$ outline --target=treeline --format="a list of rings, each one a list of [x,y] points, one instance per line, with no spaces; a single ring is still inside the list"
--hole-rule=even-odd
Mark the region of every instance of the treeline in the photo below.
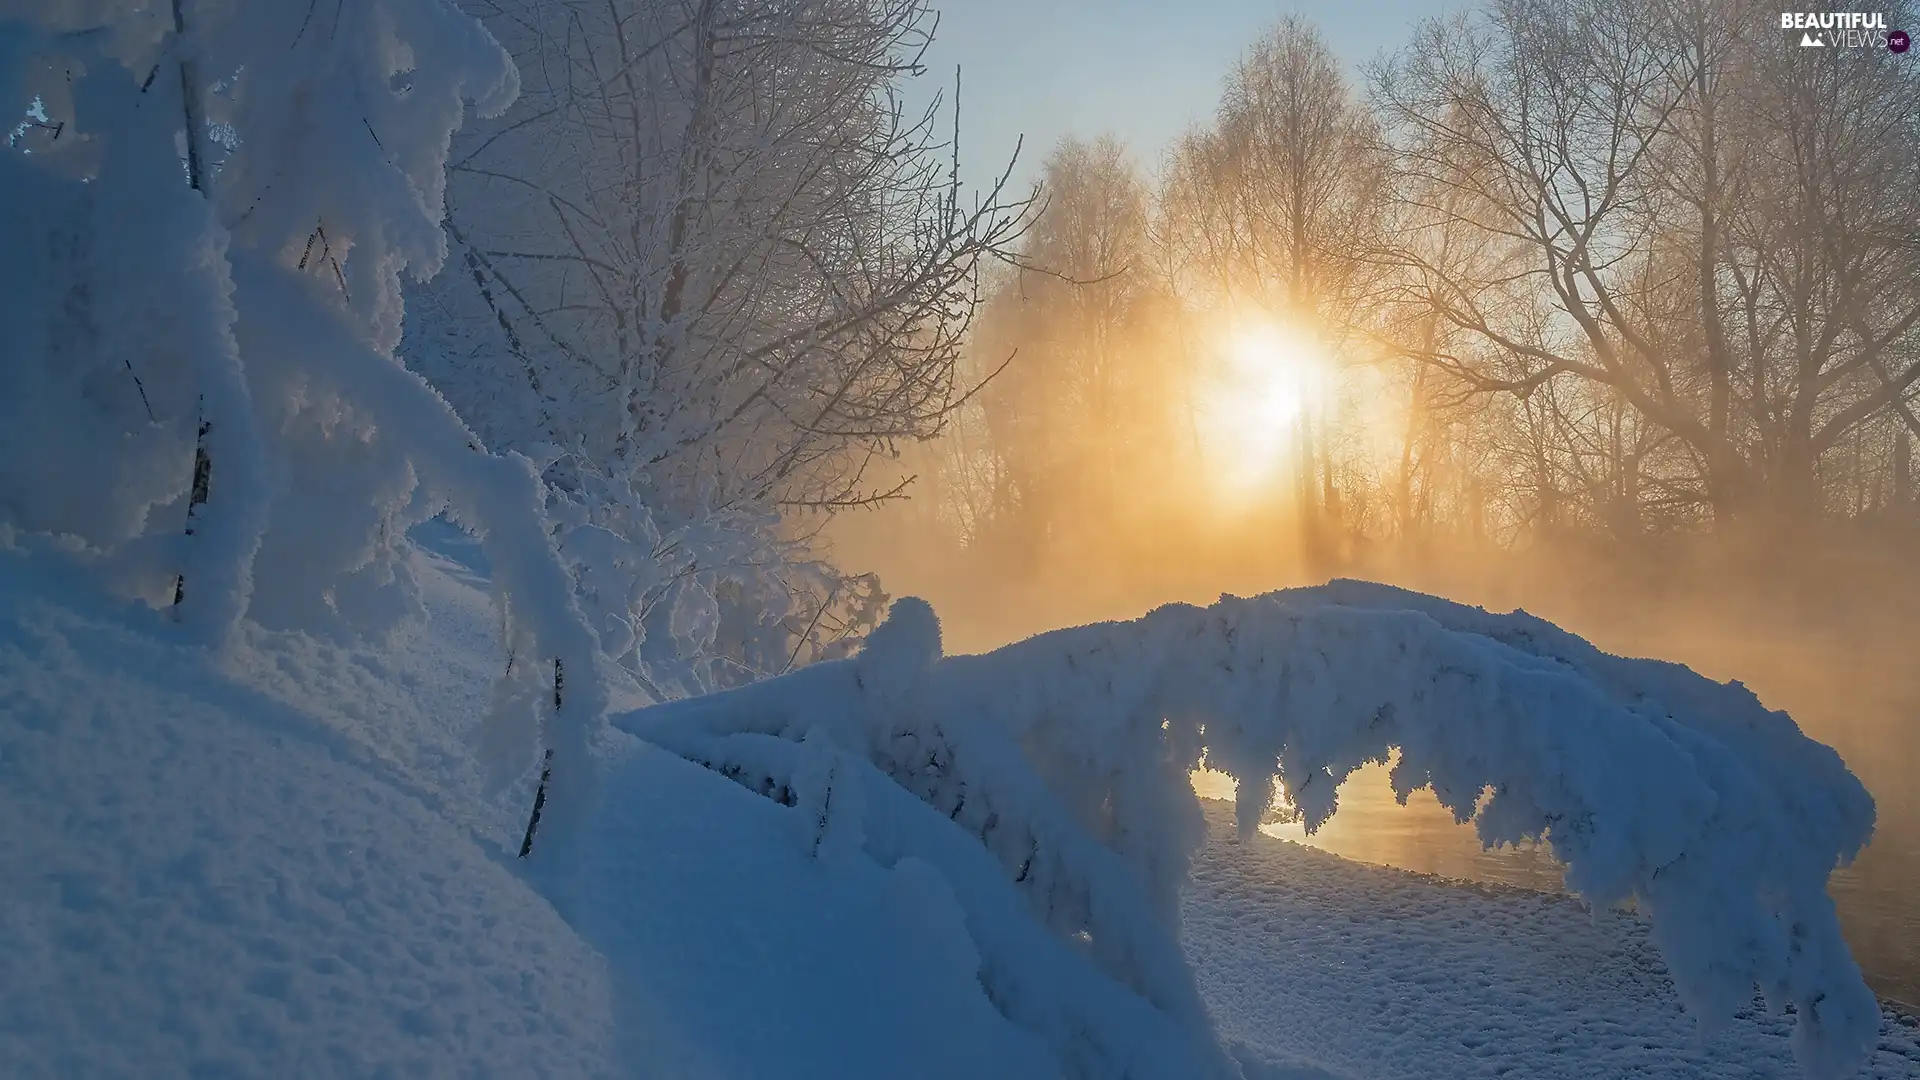
[[[1195,403],[1223,328],[1254,313],[1307,329],[1337,373],[1332,390],[1310,399],[1281,441],[1288,466],[1239,507],[1270,545],[1297,539],[1310,564],[1337,569],[1366,549],[1458,541],[1512,547],[1569,535],[1633,545],[1652,537],[1765,531],[1817,522],[1910,529],[1917,509],[1912,450],[1920,415],[1920,66],[1886,50],[1794,47],[1770,10],[1736,0],[1497,0],[1475,11],[1424,22],[1404,47],[1352,76],[1309,20],[1288,17],[1251,44],[1230,72],[1215,116],[1170,147],[1150,173],[1114,139],[1064,141],[1045,163],[1046,209],[988,298],[969,357],[977,373],[1000,373],[919,467],[936,496],[924,512],[957,543],[1021,560],[1155,530],[1166,548],[1203,540],[1209,461],[1205,409]]]

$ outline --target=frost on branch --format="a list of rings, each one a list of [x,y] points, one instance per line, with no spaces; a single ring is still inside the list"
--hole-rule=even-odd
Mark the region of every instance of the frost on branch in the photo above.
[[[185,184],[174,138],[179,105],[141,92],[139,75],[160,61],[153,13],[106,5],[53,5],[30,14],[35,23],[0,22],[0,94],[12,103],[35,102],[42,121],[16,129],[0,146],[0,317],[7,330],[0,351],[0,531],[51,544],[89,563],[113,591],[159,604],[171,601],[174,576],[184,570],[195,582],[182,618],[197,637],[215,640],[242,615],[251,589],[250,561],[265,523],[267,497],[248,389],[235,347],[227,243],[207,202]],[[198,425],[207,415],[220,418],[207,434],[208,447],[227,461],[219,504],[204,508],[191,545],[183,537]]]
[[[185,577],[175,615],[202,639],[218,639],[244,616],[275,630],[378,636],[421,612],[407,560],[406,529],[444,510],[484,540],[496,586],[520,680],[563,663],[569,679],[565,717],[543,716],[562,795],[548,814],[564,819],[586,786],[585,733],[604,701],[595,666],[598,651],[543,513],[543,489],[526,458],[490,455],[442,397],[393,355],[403,327],[402,276],[430,277],[447,257],[442,225],[449,145],[467,113],[498,114],[518,93],[517,69],[489,33],[450,0],[364,0],[346,5],[178,0],[171,4],[61,1],[0,8],[0,92],[38,112],[0,147],[0,315],[10,330],[0,365],[0,544],[21,537],[98,567],[114,592],[169,607]],[[535,696],[511,683],[500,698],[521,705],[490,733],[534,761]],[[184,535],[201,431],[208,455],[206,497]]]
[[[34,111],[0,146],[0,184],[8,245],[0,255],[0,313],[12,331],[5,369],[0,481],[0,528],[57,546],[97,567],[116,593],[172,605],[176,579],[187,579],[176,615],[203,639],[217,639],[243,615],[309,630],[331,621],[376,632],[412,609],[398,538],[420,511],[396,431],[377,432],[364,402],[342,397],[324,358],[296,367],[289,354],[315,351],[281,333],[283,310],[253,304],[277,286],[246,281],[248,273],[306,274],[325,287],[299,302],[334,311],[376,353],[389,357],[402,325],[400,274],[431,275],[446,255],[441,220],[448,144],[470,101],[482,113],[504,109],[518,89],[514,66],[481,27],[447,0],[368,0],[316,18],[311,4],[119,1],[28,5],[0,24],[0,92]],[[211,463],[208,498],[186,528],[198,441]]]
[[[1837,756],[1737,685],[1719,685],[1674,665],[1613,657],[1527,614],[1498,615],[1383,586],[1346,581],[1199,608],[1174,604],[1138,620],[1057,631],[985,655],[939,659],[937,624],[922,602],[902,601],[862,655],[730,692],[628,714],[619,726],[790,803],[793,778],[824,738],[880,774],[865,786],[864,850],[884,864],[911,854],[950,874],[983,957],[982,983],[1008,1017],[1042,1033],[1078,1074],[1230,1075],[1177,945],[1177,895],[1204,831],[1188,775],[1203,764],[1239,779],[1241,829],[1254,829],[1277,782],[1315,828],[1335,811],[1337,785],[1356,768],[1400,750],[1392,781],[1400,797],[1427,786],[1488,844],[1542,838],[1569,867],[1568,885],[1595,905],[1638,896],[1688,1007],[1710,1024],[1748,1003],[1757,985],[1773,1004],[1796,1009],[1795,1054],[1811,1075],[1847,1075],[1873,1046],[1879,1010],[1845,947],[1825,885],[1829,872],[1855,855],[1872,832],[1873,802]],[[1024,898],[1026,917],[1051,931],[1046,954],[1016,942],[993,906],[1008,889]],[[1152,1059],[1137,1037],[1150,1026],[1183,1048],[1178,1061]],[[1061,1001],[1059,978],[1106,988]]]

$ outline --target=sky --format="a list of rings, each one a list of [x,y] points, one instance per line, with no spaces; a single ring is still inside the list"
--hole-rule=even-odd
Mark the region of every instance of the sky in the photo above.
[[[1019,136],[1026,135],[1017,177],[1032,180],[1048,150],[1064,135],[1118,135],[1148,167],[1181,130],[1212,115],[1227,69],[1260,32],[1285,14],[1300,11],[1318,23],[1334,49],[1351,68],[1404,43],[1417,20],[1458,6],[1448,0],[1343,0],[1315,5],[1286,0],[935,0],[942,17],[920,89],[951,84],[956,64],[962,70],[962,168],[972,183],[1003,167]]]

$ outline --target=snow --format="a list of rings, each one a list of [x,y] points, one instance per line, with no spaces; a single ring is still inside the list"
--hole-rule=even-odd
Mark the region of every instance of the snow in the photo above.
[[[909,597],[879,622],[877,581],[844,577],[812,556],[779,511],[861,492],[866,457],[929,431],[948,401],[956,337],[914,332],[966,302],[970,266],[1021,227],[1021,209],[993,202],[963,214],[920,132],[887,131],[876,90],[926,13],[911,3],[818,22],[773,55],[827,68],[818,87],[841,104],[802,124],[879,171],[800,169],[829,187],[766,205],[840,207],[876,179],[878,205],[939,225],[842,312],[837,289],[800,288],[835,310],[819,324],[780,286],[735,295],[724,285],[770,238],[733,221],[682,245],[690,183],[711,194],[768,181],[751,153],[717,189],[696,175],[720,159],[682,144],[674,192],[619,183],[608,221],[634,223],[652,197],[674,223],[667,266],[617,255],[627,284],[602,295],[622,371],[592,392],[597,416],[506,439],[494,454],[438,389],[396,355],[405,330],[403,279],[431,276],[445,258],[449,147],[468,115],[500,115],[520,76],[507,52],[453,1],[0,4],[0,88],[41,120],[0,152],[0,1073],[8,1076],[1065,1076],[1074,1080],[1326,1078],[1435,1068],[1465,1076],[1473,1063],[1428,1048],[1467,1033],[1474,1056],[1532,1062],[1514,1025],[1562,986],[1490,939],[1525,942],[1538,958],[1586,939],[1438,896],[1379,888],[1412,940],[1362,934],[1368,968],[1276,1014],[1353,944],[1346,938],[1285,942],[1340,912],[1350,924],[1373,890],[1335,890],[1316,913],[1266,920],[1313,876],[1267,881],[1258,861],[1224,871],[1188,777],[1206,765],[1238,781],[1237,849],[1256,850],[1253,829],[1278,790],[1312,828],[1352,770],[1397,751],[1395,790],[1429,787],[1488,843],[1543,840],[1569,865],[1568,884],[1598,908],[1635,896],[1651,920],[1604,957],[1644,976],[1581,1024],[1610,1022],[1657,1033],[1621,1041],[1587,1027],[1567,1038],[1608,1068],[1700,1064],[1667,1039],[1676,1002],[1739,1043],[1757,987],[1794,1022],[1764,1021],[1771,1069],[1790,1051],[1809,1074],[1838,1078],[1888,1054],[1824,885],[1871,833],[1875,808],[1858,781],[1823,747],[1738,687],[1606,655],[1525,614],[1499,616],[1364,583],[1164,608],[1134,623],[1081,626],[976,657],[943,657],[940,621]],[[1462,991],[1385,1035],[1353,1008],[1400,982]],[[690,357],[689,266],[719,276],[698,306],[747,333]],[[813,412],[821,375],[852,363],[834,404],[788,433],[790,397]],[[726,83],[784,89],[793,63],[746,63]],[[518,858],[535,772],[546,811],[531,860]],[[777,262],[811,281],[816,262],[777,245]],[[689,40],[699,68],[716,48],[703,19]],[[771,673],[734,693],[655,701]]]
[[[0,258],[0,315],[12,329],[0,375],[0,541],[85,567],[114,594],[170,611],[198,642],[226,647],[257,628],[376,643],[420,618],[420,586],[409,565],[407,529],[446,511],[487,544],[508,653],[523,662],[499,667],[493,728],[497,773],[507,778],[550,753],[556,775],[539,862],[556,858],[594,787],[589,743],[606,706],[598,650],[543,512],[546,490],[525,457],[490,455],[442,397],[393,356],[404,326],[403,276],[431,277],[445,260],[446,157],[467,114],[497,115],[518,95],[518,70],[486,29],[448,0],[370,0],[325,11],[299,4],[76,2],[30,5],[0,27],[0,89],[50,118],[33,140],[0,153],[0,222],[11,242]],[[551,682],[564,665],[568,706],[556,703]]]
[[[487,554],[495,597],[504,614],[509,653],[520,660],[509,672],[504,658],[492,678],[502,683],[489,722],[490,767],[502,778],[538,759],[537,742],[555,751],[556,784],[543,826],[556,846],[592,796],[591,760],[586,748],[607,705],[595,640],[574,600],[573,584],[546,528],[539,480],[527,458],[475,452],[471,434],[445,401],[416,375],[361,341],[333,312],[311,301],[315,283],[273,266],[244,263],[243,310],[271,313],[273,339],[285,339],[268,371],[277,379],[275,400],[299,403],[285,424],[299,418],[327,434],[311,442],[289,439],[288,458],[307,463],[289,468],[284,484],[309,476],[299,498],[283,500],[259,556],[262,589],[255,615],[276,627],[387,634],[417,615],[416,577],[402,559],[406,529],[444,506],[449,516],[475,532]],[[553,661],[560,659],[566,674],[566,707],[551,709]],[[239,325],[243,348],[252,340],[246,316]]]
[[[624,1060],[644,1063],[639,1075],[692,1080],[723,1077],[837,1078],[911,1075],[935,1080],[994,1077],[1016,1080],[1057,1075],[1040,1040],[1008,1023],[981,993],[976,952],[947,879],[926,863],[908,858],[885,870],[868,859],[814,860],[790,809],[758,797],[664,751],[640,745],[609,770],[606,790],[624,793],[596,823],[580,891],[592,899],[581,923],[608,955],[622,957],[614,976],[621,1004],[617,1017]]]
[[[1743,1005],[1704,1049],[1647,923],[1561,898],[1470,890],[1358,865],[1230,828],[1224,808],[1205,820],[1171,911],[1152,901],[1138,847],[1109,848],[1009,749],[995,750],[991,715],[936,736],[924,693],[954,669],[974,679],[993,658],[940,659],[938,620],[922,603],[903,602],[864,655],[727,695],[627,715],[625,727],[652,717],[661,745],[607,731],[595,746],[604,779],[578,825],[573,857],[529,874],[515,857],[530,778],[497,790],[473,744],[503,656],[485,546],[438,520],[404,550],[427,620],[378,644],[247,625],[226,651],[200,650],[164,613],[104,598],[81,567],[0,552],[0,881],[0,1073],[11,1077],[207,1075],[789,1077],[1243,1077],[1247,1080],[1450,1080],[1505,1069],[1527,1076],[1793,1076],[1794,1022]],[[1862,1077],[1916,1076],[1920,1047],[1876,1014]],[[896,716],[885,754],[849,753],[854,721]],[[708,729],[756,700],[769,732]],[[740,767],[729,780],[686,756],[698,747]],[[645,702],[637,687],[614,685],[621,708]]]
[[[1044,1046],[1000,1015],[979,988],[979,958],[952,890],[930,864],[906,857],[885,868],[855,850],[857,831],[819,860],[796,814],[663,752],[620,737],[601,747],[611,775],[581,858],[568,878],[571,923],[542,893],[559,875],[527,875],[514,857],[529,793],[524,782],[495,797],[471,743],[501,659],[483,547],[439,520],[415,531],[425,549],[408,553],[429,621],[379,647],[250,626],[224,654],[192,647],[164,615],[103,598],[80,570],[0,552],[0,820],[0,987],[0,1074],[11,1078],[153,1076],[835,1077],[853,1075],[951,1077],[1057,1075]],[[617,701],[638,704],[634,688],[615,686]]]
[[[1499,1074],[1545,1080],[1792,1078],[1800,1075],[1789,1053],[1792,1021],[1751,1004],[1702,1046],[1644,920],[1623,910],[1594,911],[1570,898],[1499,886],[1480,886],[1348,861],[1309,847],[1257,834],[1243,841],[1233,834],[1231,806],[1212,803],[1212,840],[1199,854],[1183,908],[1187,951],[1222,1034],[1266,1057],[1311,1061],[1332,1075],[1379,1080],[1426,1080]],[[1875,1046],[1858,1076],[1866,1080],[1920,1077],[1920,1024],[1882,1015]]]
[[[614,717],[614,724],[788,802],[801,741],[823,736],[913,794],[992,851],[1028,898],[1031,916],[1062,939],[1080,941],[1104,977],[1140,996],[1193,1050],[1187,1074],[1221,1070],[1208,1020],[1175,945],[1174,900],[1204,833],[1187,776],[1202,763],[1238,779],[1240,831],[1250,835],[1280,783],[1312,828],[1333,813],[1340,780],[1399,749],[1392,779],[1400,796],[1428,786],[1489,845],[1544,838],[1568,868],[1568,886],[1599,907],[1637,896],[1689,1010],[1707,1031],[1747,1006],[1757,985],[1777,1007],[1796,1007],[1793,1053],[1811,1075],[1846,1076],[1871,1046],[1879,1009],[1845,946],[1825,884],[1830,871],[1856,854],[1872,830],[1873,801],[1836,755],[1736,685],[1718,685],[1677,666],[1612,657],[1527,614],[1496,615],[1380,585],[1338,582],[1248,599],[1227,597],[1208,609],[1173,604],[1138,620],[1057,631],[980,656],[939,659],[937,620],[915,600],[873,633],[873,651],[737,690]],[[1110,1047],[1139,1023],[1119,1007],[1041,1023],[1060,1047],[1095,1029]],[[1021,987],[1003,986],[1001,1000],[1022,998]]]
[[[206,652],[179,644],[171,623],[138,607],[118,609],[42,565],[4,555],[0,564],[0,870],[0,1073],[9,1077],[228,1076],[607,1076],[610,1057],[606,964],[513,871],[499,830],[486,830],[469,782],[471,755],[455,753],[473,716],[471,691],[442,700],[432,692],[469,681],[471,629],[406,641],[390,652],[339,648],[302,636],[252,631],[223,666]],[[450,595],[475,616],[485,597],[463,586]]]
[[[209,640],[220,638],[243,614],[250,589],[249,563],[265,522],[267,498],[248,391],[230,330],[234,315],[225,240],[206,201],[183,182],[172,127],[152,123],[154,112],[127,71],[93,53],[112,34],[73,34],[56,39],[78,56],[36,56],[52,42],[14,23],[0,24],[0,90],[17,102],[40,96],[70,127],[86,131],[21,153],[0,152],[0,319],[7,326],[6,361],[0,365],[0,530],[49,534],[63,551],[83,547],[100,576],[130,594],[171,600],[175,573],[184,570],[194,582],[181,613],[186,624]],[[222,459],[221,503],[200,508],[191,545],[182,541],[199,424],[211,417],[208,444]],[[44,7],[36,17],[86,26],[85,14]],[[137,39],[137,17],[116,28]]]

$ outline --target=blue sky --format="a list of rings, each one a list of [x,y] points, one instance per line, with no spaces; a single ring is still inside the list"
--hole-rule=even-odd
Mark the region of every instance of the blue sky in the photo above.
[[[1162,147],[1191,122],[1211,115],[1227,68],[1260,31],[1287,12],[1302,11],[1318,23],[1336,51],[1351,67],[1405,42],[1415,21],[1458,5],[1447,0],[1340,0],[1336,3],[1304,4],[1287,0],[936,0],[942,19],[923,83],[951,83],[954,65],[963,67],[962,168],[972,181],[1004,163],[1018,135],[1027,135],[1020,176],[1030,178],[1054,142],[1064,135],[1114,133],[1127,141],[1144,164],[1156,162]]]

